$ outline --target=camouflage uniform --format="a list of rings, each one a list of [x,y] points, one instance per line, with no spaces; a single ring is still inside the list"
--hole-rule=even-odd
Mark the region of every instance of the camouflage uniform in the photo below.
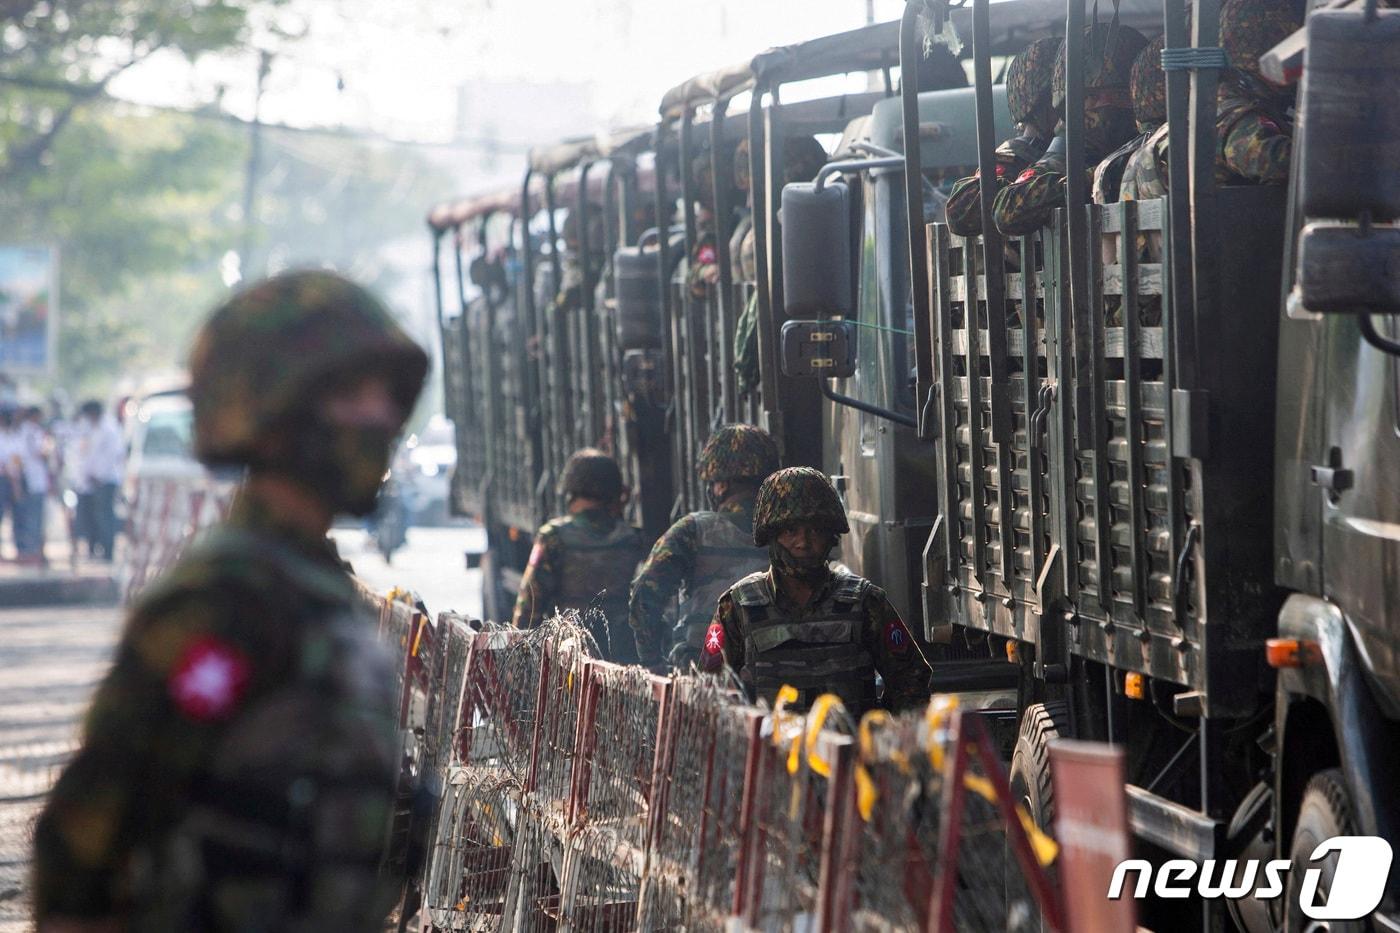
[[[1230,0],[1221,11],[1221,38],[1232,64],[1232,71],[1222,76],[1217,101],[1217,152],[1215,172],[1216,184],[1281,183],[1287,181],[1291,147],[1291,126],[1286,116],[1287,101],[1261,77],[1257,62],[1261,55],[1297,27],[1288,4],[1256,0]],[[1126,166],[1119,194],[1125,200],[1144,200],[1166,196],[1168,189],[1167,153],[1168,147],[1167,126],[1159,126]],[[1165,121],[1165,93],[1163,89],[1162,117]]]
[[[875,706],[875,673],[885,680],[884,706],[897,710],[918,706],[929,696],[931,671],[916,640],[880,588],[849,571],[831,569],[824,556],[808,563],[799,562],[775,540],[784,528],[806,523],[834,539],[850,530],[838,496],[825,475],[806,466],[780,470],[763,483],[754,509],[754,543],[770,548],[770,567],[743,578],[722,596],[705,638],[701,659],[703,669],[718,673],[727,663],[755,696],[772,704],[781,686],[790,685],[798,690],[797,709],[807,708],[821,693],[835,693],[854,717]],[[814,588],[810,603],[798,606],[782,585],[789,575]]]
[[[626,617],[629,579],[645,550],[641,532],[618,517],[612,504],[624,491],[617,463],[597,450],[585,449],[572,455],[564,470],[560,491],[571,500],[580,497],[607,503],[551,520],[539,529],[521,583],[512,621],[517,628],[532,628],[555,611],[572,610],[579,612],[597,641],[605,659],[626,663],[636,661],[632,637],[622,629],[622,620]]]
[[[697,658],[718,597],[735,580],[768,564],[767,552],[752,544],[753,493],[730,496],[712,510],[692,513],[681,518],[657,542],[634,579],[629,616],[641,662],[655,667],[668,655],[677,667]],[[712,435],[699,459],[700,478],[707,486],[719,482],[756,485],[778,468],[779,454],[775,441],[755,426],[727,425]],[[669,634],[661,621],[681,593],[679,622]]]
[[[1133,113],[1127,94],[1131,67],[1147,41],[1132,27],[1098,24],[1085,28],[1085,84],[1084,133],[1086,165],[1093,165],[1134,135]],[[994,206],[994,218],[1000,232],[1009,236],[1024,236],[1047,224],[1054,209],[1065,205],[1066,167],[1062,136],[1058,136],[1049,146],[1044,156],[998,193]],[[1066,86],[1066,55],[1057,56],[1051,96],[1057,109],[1063,109]],[[1092,186],[1092,168],[1086,181]]]
[[[1117,201],[1125,178],[1129,177],[1129,169],[1138,153],[1148,144],[1154,133],[1165,122],[1165,75],[1161,65],[1161,55],[1166,37],[1160,36],[1146,46],[1133,64],[1130,81],[1130,93],[1138,134],[1099,163],[1094,172],[1092,196],[1095,203],[1105,204]]]
[[[1231,69],[1222,79],[1217,104],[1217,178],[1223,183],[1283,183],[1287,181],[1292,142],[1288,110],[1291,105],[1291,93],[1267,82],[1260,69],[1259,58],[1300,26],[1288,0],[1228,0],[1221,8],[1220,32],[1222,45],[1230,59]]]
[[[36,825],[34,841],[35,912],[41,924],[61,918],[105,919],[126,930],[378,930],[395,897],[394,885],[380,873],[401,759],[392,661],[376,639],[375,621],[327,540],[262,499],[256,482],[238,495],[229,518],[188,549],[133,605],[111,669],[99,687],[85,721],[83,745],[60,777]],[[249,288],[218,309],[196,341],[190,367],[197,453],[207,463],[250,465],[254,477],[277,475],[299,484],[331,512],[363,512],[387,463],[391,436],[329,422],[317,411],[318,391],[367,371],[385,374],[405,415],[417,397],[428,361],[368,293],[335,275],[312,272],[287,274]]]
[[[1017,177],[1043,154],[1056,119],[1051,102],[1051,86],[1055,63],[1062,43],[1058,37],[1045,37],[1032,43],[1016,56],[1007,72],[1007,103],[1013,120],[1022,130],[1021,134],[1003,142],[996,150],[996,179],[998,190]],[[979,235],[982,231],[979,171],[954,183],[946,205],[947,222],[952,233],[965,236]]]

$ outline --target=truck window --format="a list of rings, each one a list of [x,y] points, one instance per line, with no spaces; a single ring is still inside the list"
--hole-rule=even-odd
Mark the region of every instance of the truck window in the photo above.
[[[191,458],[192,410],[167,410],[151,413],[148,419],[142,449],[143,456],[152,457]]]

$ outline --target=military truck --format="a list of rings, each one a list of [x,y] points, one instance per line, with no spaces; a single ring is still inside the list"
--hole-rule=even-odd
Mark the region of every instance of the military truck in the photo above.
[[[841,488],[853,525],[840,559],[885,587],[906,618],[919,619],[941,673],[939,689],[1015,688],[1018,725],[1011,765],[1013,788],[1039,823],[1054,825],[1046,749],[1058,737],[1105,740],[1125,749],[1130,817],[1142,854],[1155,859],[1292,858],[1301,870],[1314,840],[1347,833],[1400,838],[1385,790],[1400,785],[1400,676],[1393,622],[1397,502],[1386,466],[1400,423],[1394,318],[1400,298],[1393,276],[1398,195],[1393,176],[1396,13],[1362,7],[1311,12],[1306,30],[1275,53],[1279,72],[1303,70],[1303,125],[1289,186],[1218,186],[1213,176],[1219,2],[1196,0],[1189,28],[1183,3],[1120,2],[1109,16],[1166,41],[1170,196],[1159,200],[1088,206],[1080,119],[1068,119],[1068,208],[1028,237],[958,237],[924,218],[957,175],[991,170],[993,145],[1010,133],[1003,92],[991,66],[1043,34],[1067,37],[1067,114],[1083,114],[1085,4],[1021,0],[956,8],[914,0],[901,21],[778,49],[681,84],[666,95],[658,125],[609,162],[608,201],[578,166],[606,158],[598,143],[531,163],[510,241],[521,256],[509,301],[489,326],[513,328],[510,339],[471,342],[517,360],[515,376],[485,375],[467,419],[511,401],[515,421],[457,435],[493,451],[460,504],[492,510],[497,619],[529,549],[529,531],[553,509],[552,480],[572,444],[597,443],[619,452],[636,495],[633,518],[652,532],[704,500],[689,468],[709,432],[726,420],[754,420],[779,437],[786,462],[821,466]],[[542,312],[566,257],[552,179],[573,171],[572,210],[610,204],[591,306],[564,322]],[[1225,903],[1159,900],[1144,906],[1155,928],[1220,928],[1227,912],[1245,929],[1300,928],[1295,870],[1286,897]],[[735,193],[721,178],[727,146],[748,139],[757,266],[752,283],[737,276],[729,244]],[[943,16],[969,44],[974,88],[920,89],[916,74],[926,35],[944,36]],[[814,183],[782,187],[782,146],[792,132],[841,134]],[[788,82],[855,71],[871,73],[873,93],[823,101],[783,102]],[[733,334],[750,295],[757,306],[758,388],[742,394],[734,375]],[[695,203],[705,197],[716,221],[716,281],[696,294],[687,281],[700,233]],[[639,224],[622,178],[650,174],[651,222]],[[1400,929],[1400,894],[1392,877],[1373,923]],[[697,191],[690,167],[708,143],[711,191]],[[470,350],[449,350],[447,368],[464,370]],[[600,351],[563,334],[596,333]]]
[[[936,449],[919,481],[935,515],[921,557],[927,636],[1017,666],[1021,727],[1011,766],[1012,788],[1041,823],[1054,819],[1046,747],[1059,736],[1108,741],[1125,748],[1131,823],[1145,854],[1192,859],[1292,858],[1285,897],[1229,903],[1234,921],[1249,930],[1310,928],[1297,903],[1304,865],[1319,840],[1350,833],[1400,839],[1400,813],[1384,792],[1400,785],[1400,694],[1393,576],[1397,501],[1391,490],[1397,426],[1396,340],[1370,316],[1395,313],[1396,187],[1385,154],[1396,140],[1394,43],[1400,14],[1368,9],[1314,11],[1293,47],[1309,39],[1302,95],[1303,135],[1288,186],[1218,186],[1214,175],[1216,74],[1218,3],[1196,3],[1189,39],[1183,5],[1164,3],[1167,72],[1170,196],[1159,200],[1088,205],[1082,142],[1084,4],[1066,6],[1068,204],[1045,229],[1011,240],[996,233],[986,195],[982,237],[960,238],[938,223],[923,227],[918,199],[909,201],[917,391],[900,413],[901,372],[881,379],[885,421],[915,424]],[[857,277],[866,279],[851,211],[824,203],[857,199],[854,186],[823,199],[819,184],[784,195],[793,248],[850,260],[789,266],[787,291],[827,297],[821,314],[787,326],[784,357],[790,371],[820,373],[827,399],[860,380],[863,355]],[[990,66],[997,6],[973,0],[979,168],[989,178],[998,139]],[[1225,903],[1148,904],[1151,926],[1223,925]],[[905,84],[906,179],[919,158],[924,99]],[[1373,923],[1396,929],[1400,890],[1392,876]],[[828,447],[826,469],[848,475],[848,453]],[[1160,262],[1144,259],[1143,240],[1160,244]],[[885,261],[878,274],[896,279],[904,267]]]

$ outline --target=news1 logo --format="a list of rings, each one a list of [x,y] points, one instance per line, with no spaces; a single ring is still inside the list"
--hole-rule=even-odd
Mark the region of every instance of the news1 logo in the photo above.
[[[1286,891],[1285,875],[1292,869],[1290,860],[1206,860],[1202,862],[1174,858],[1156,866],[1144,859],[1126,859],[1116,866],[1107,895],[1114,900],[1122,898],[1130,871],[1138,873],[1130,893],[1139,900],[1150,892],[1161,898],[1186,898],[1195,894],[1205,899],[1253,897],[1262,901],[1277,898]],[[1321,842],[1307,860],[1312,866],[1336,852],[1337,861],[1324,895],[1318,892],[1324,871],[1318,867],[1304,867],[1298,903],[1303,915],[1314,920],[1356,920],[1373,913],[1382,898],[1393,858],[1392,846],[1383,838],[1368,836],[1337,836]]]

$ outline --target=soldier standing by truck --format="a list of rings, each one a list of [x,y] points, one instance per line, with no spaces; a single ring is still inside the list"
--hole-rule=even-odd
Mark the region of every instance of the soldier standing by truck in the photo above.
[[[769,550],[769,567],[745,577],[725,591],[703,641],[701,667],[711,673],[732,667],[753,695],[771,704],[785,685],[798,691],[792,707],[805,710],[822,693],[835,693],[852,716],[858,717],[876,705],[876,672],[885,680],[884,706],[899,711],[927,700],[932,672],[919,646],[884,592],[868,580],[829,565],[829,554],[850,527],[837,492],[823,473],[810,467],[790,467],[771,475],[759,490],[754,509],[754,543]]]
[[[83,745],[58,781],[35,829],[34,890],[38,930],[306,930],[373,931],[381,928],[396,893],[379,872],[401,765],[393,668],[355,586],[325,535],[335,514],[370,512],[395,437],[420,393],[428,358],[366,290],[329,272],[299,272],[255,284],[218,309],[197,338],[190,365],[196,453],[206,464],[247,467],[248,475],[226,522],[214,528],[144,592],[132,610],[114,661],[87,716]]]
[[[677,667],[699,659],[705,633],[710,624],[718,598],[735,581],[768,565],[767,553],[752,541],[754,499],[762,482],[780,466],[777,444],[767,433],[752,425],[724,425],[709,439],[699,458],[698,468],[712,505],[711,509],[683,516],[658,540],[633,582],[629,617],[641,664],[659,668],[667,657]],[[667,633],[662,622],[666,609],[684,589],[678,621],[673,632]]]
[[[584,448],[571,455],[565,466],[559,489],[565,498],[567,515],[551,520],[539,529],[520,587],[512,622],[518,628],[536,627],[547,614],[560,610],[577,610],[595,638],[606,659],[626,664],[636,661],[632,637],[622,628],[627,611],[628,582],[645,549],[640,531],[620,517],[628,497],[619,466],[613,458],[594,448]]]

